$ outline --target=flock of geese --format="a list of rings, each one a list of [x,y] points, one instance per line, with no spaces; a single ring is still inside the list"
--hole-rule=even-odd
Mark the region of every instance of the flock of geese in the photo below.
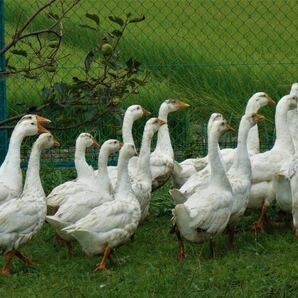
[[[257,92],[249,99],[239,126],[237,148],[219,149],[219,139],[225,132],[233,130],[221,114],[213,112],[208,123],[208,153],[206,157],[186,160],[180,163],[175,161],[168,128],[168,114],[190,106],[182,101],[171,99],[165,100],[160,107],[158,118],[150,118],[145,124],[139,156],[135,148],[132,130],[134,122],[141,117],[150,113],[139,105],[132,105],[126,110],[122,128],[123,144],[114,139],[107,140],[101,146],[98,159],[98,170],[94,170],[87,162],[85,157],[86,149],[91,146],[99,146],[93,137],[88,133],[81,133],[76,141],[75,155],[76,179],[62,184],[54,188],[48,196],[44,193],[40,177],[40,157],[43,150],[59,144],[48,130],[41,125],[51,121],[38,115],[26,115],[19,120],[12,133],[6,157],[0,169],[0,252],[5,258],[1,273],[5,275],[10,275],[9,267],[13,257],[17,257],[27,265],[33,262],[20,252],[20,247],[29,241],[42,227],[46,220],[53,228],[57,239],[65,244],[69,255],[72,255],[72,244],[76,239],[87,255],[104,254],[94,271],[107,270],[106,263],[113,249],[129,241],[134,235],[139,225],[145,221],[148,216],[151,196],[152,192],[163,185],[172,177],[174,187],[169,190],[175,204],[172,221],[179,245],[178,259],[183,259],[185,255],[183,239],[193,242],[200,243],[208,240],[212,244],[217,235],[228,232],[229,242],[233,244],[235,226],[247,208],[261,209],[261,216],[253,227],[256,232],[262,231],[268,220],[266,214],[268,209],[274,200],[280,210],[292,215],[295,234],[298,239],[298,156],[294,154],[298,149],[297,131],[298,127],[298,82],[292,86],[290,93],[279,100],[275,114],[276,138],[273,148],[263,153],[259,152],[259,137],[257,123],[265,118],[257,112],[262,106],[275,103],[265,92]],[[24,187],[20,165],[21,159],[20,152],[23,138],[40,134],[32,147],[28,165]],[[120,150],[117,166],[108,166],[109,156]],[[151,141],[155,133],[158,133],[156,149],[151,153]]]

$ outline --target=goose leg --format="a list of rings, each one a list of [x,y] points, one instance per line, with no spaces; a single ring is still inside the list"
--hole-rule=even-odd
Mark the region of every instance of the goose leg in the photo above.
[[[65,241],[65,244],[67,248],[67,253],[69,257],[73,256],[73,249],[72,242],[70,241]]]
[[[28,265],[32,265],[33,264],[32,260],[24,256],[20,251],[16,250],[15,252],[15,256],[19,258],[22,262]]]
[[[100,263],[96,266],[95,271],[96,272],[100,271],[101,270],[105,270],[106,272],[107,268],[106,266],[106,262],[109,258],[111,253],[111,248],[107,245],[105,249],[103,257]]]
[[[267,206],[264,204],[263,204],[261,212],[261,216],[260,217],[256,222],[250,229],[256,233],[263,232],[264,230],[264,223],[265,223],[268,221],[267,216],[268,206]]]
[[[54,237],[55,240],[59,243],[64,243],[66,245],[68,257],[69,255],[70,257],[73,256],[73,248],[72,243],[71,241],[67,241],[62,238],[56,233]]]
[[[2,266],[1,274],[4,275],[10,275],[10,273],[9,266],[11,262],[13,257],[14,257],[15,253],[14,251],[11,251],[7,253],[5,257],[5,262],[3,268]]]
[[[181,236],[180,232],[176,224],[175,229],[175,233],[177,237],[178,241],[178,248],[179,248],[178,250],[177,259],[181,261],[185,258],[185,250],[183,240]]]

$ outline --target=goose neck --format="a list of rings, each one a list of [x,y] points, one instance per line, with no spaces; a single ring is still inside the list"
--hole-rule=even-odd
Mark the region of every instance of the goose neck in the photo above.
[[[123,142],[126,143],[130,143],[134,145],[134,142],[132,133],[132,129],[134,121],[133,116],[129,114],[125,114],[122,127],[122,134]]]
[[[287,114],[289,110],[287,106],[288,105],[283,104],[282,100],[280,100],[276,107],[275,120],[276,138],[274,146],[275,149],[282,150],[291,154],[294,154],[294,147],[290,132],[288,128],[287,118]]]
[[[153,136],[154,135],[149,132],[145,131],[143,135],[141,147],[137,166],[137,173],[138,177],[142,176],[142,179],[146,180],[151,182],[152,178],[150,167],[150,163],[151,145],[151,141]]]
[[[208,135],[208,159],[210,164],[211,174],[211,183],[222,186],[226,187],[230,187],[229,181],[228,180],[226,176],[226,173],[221,160],[219,153],[218,147],[218,143],[220,135],[217,133],[212,133],[212,130]]]
[[[243,117],[241,118],[238,135],[238,140],[236,152],[233,163],[233,168],[238,170],[237,171],[240,173],[246,174],[247,175],[251,174],[251,169],[250,158],[249,158],[247,142],[249,132],[251,128],[251,126],[249,122]]]
[[[77,142],[75,152],[75,167],[77,172],[77,176],[78,178],[82,178],[86,176],[89,172],[89,166],[86,160],[86,146],[79,142]]]
[[[120,155],[118,164],[117,169],[118,167],[117,178],[118,176],[115,189],[115,193],[117,196],[118,197],[126,197],[124,196],[132,192],[131,184],[129,176],[128,169],[129,159],[125,158],[120,151]]]
[[[11,136],[7,153],[3,163],[1,167],[6,174],[9,174],[16,170],[20,170],[21,154],[20,155],[22,141],[25,137],[25,136],[24,132],[20,131],[16,128],[15,128]]]
[[[103,191],[110,192],[111,183],[110,182],[107,166],[109,158],[110,153],[108,149],[103,147],[102,148],[100,151],[98,161],[98,173],[99,181],[101,185],[101,188]]]
[[[38,194],[44,196],[45,196],[41,182],[40,177],[40,162],[41,150],[37,144],[35,143],[32,148],[28,164],[28,168],[27,168],[25,184],[23,193],[28,193],[26,192]]]
[[[174,158],[174,153],[171,142],[168,125],[167,123],[160,127],[158,131],[157,142],[155,150],[156,152],[158,151],[171,157],[172,158]],[[166,122],[167,122],[168,114],[169,113],[167,107],[162,105],[160,108],[158,118]]]

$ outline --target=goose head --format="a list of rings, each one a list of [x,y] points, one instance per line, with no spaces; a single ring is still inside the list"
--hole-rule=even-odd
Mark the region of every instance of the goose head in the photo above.
[[[230,131],[236,131],[227,123],[226,119],[224,119],[222,115],[218,113],[215,114],[217,115],[212,114],[211,117],[213,116],[213,120],[210,124],[211,129],[210,133],[213,134],[217,135],[218,137],[222,136],[225,132]]]
[[[120,158],[129,159],[134,156],[137,156],[137,152],[135,146],[133,144],[129,143],[125,143],[122,147],[120,151]]]
[[[257,113],[258,110],[262,107],[267,105],[268,104],[275,104],[275,103],[271,97],[264,92],[257,92],[250,98],[247,104],[247,108],[249,109],[248,113]]]
[[[162,125],[166,124],[167,123],[163,120],[158,118],[150,118],[146,123],[144,130],[144,134],[149,135],[147,136],[153,137],[153,136],[159,129]]]
[[[48,133],[42,133],[37,139],[35,143],[41,150],[48,149],[54,146],[58,146],[60,145],[59,143],[53,136],[50,132],[46,132]]]
[[[291,87],[290,94],[290,95],[294,95],[298,96],[298,83],[293,83]]]
[[[252,127],[259,122],[265,119],[266,118],[262,115],[255,113],[251,113],[253,114],[244,114],[243,116],[246,120],[247,121],[250,128]]]
[[[35,135],[39,133],[45,133],[49,131],[43,127],[42,124],[52,122],[48,119],[37,115],[31,114],[29,114],[24,116],[17,122],[16,129],[20,131],[26,136],[31,136]]]
[[[168,99],[164,101],[160,107],[160,112],[161,110],[167,113],[175,112],[176,111],[180,109],[184,109],[190,106],[190,105],[180,100],[174,99]]]
[[[137,120],[143,116],[145,115],[149,115],[151,114],[148,110],[144,109],[141,105],[130,105],[132,106],[128,107],[125,113],[125,117],[133,118],[132,119],[133,121]]]
[[[105,141],[102,146],[101,145],[102,150],[106,150],[110,153],[108,154],[113,154],[119,151],[123,145],[122,143],[115,139],[110,139],[106,141]]]
[[[288,94],[290,95],[286,95],[281,98],[279,102],[281,103],[279,104],[285,104],[288,109],[288,110],[292,110],[297,108],[298,96],[294,94],[295,95],[291,94]]]
[[[91,134],[87,133],[81,133],[78,138],[77,137],[76,143],[78,146],[87,148],[91,146],[96,147],[100,147],[100,146],[96,141]]]
[[[209,119],[207,127],[207,131],[210,131],[212,126],[213,125],[214,121],[219,120],[224,120],[223,115],[219,113],[212,113]]]

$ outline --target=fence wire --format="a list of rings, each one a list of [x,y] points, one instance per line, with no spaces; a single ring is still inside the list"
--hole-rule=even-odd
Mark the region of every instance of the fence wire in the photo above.
[[[186,157],[204,155],[206,151],[206,122],[211,112],[220,112],[237,125],[246,102],[255,91],[267,91],[275,100],[287,93],[291,84],[297,80],[298,55],[297,50],[297,0],[262,1],[214,0],[191,1],[181,0],[105,1],[83,1],[70,13],[64,23],[65,34],[60,54],[65,57],[59,67],[58,76],[60,80],[71,81],[72,77],[79,76],[84,70],[84,58],[96,41],[96,35],[78,25],[85,23],[85,13],[99,14],[102,28],[110,28],[111,24],[108,20],[109,15],[123,16],[129,12],[135,15],[145,15],[145,21],[130,27],[120,46],[124,61],[130,57],[136,57],[142,64],[142,68],[152,71],[150,81],[141,91],[139,95],[133,96],[123,103],[123,108],[133,103],[139,103],[156,114],[161,101],[169,97],[185,97],[193,106],[183,113],[177,112],[169,116],[169,125],[174,148],[178,159],[182,159]],[[41,101],[41,91],[45,84],[44,80],[36,81],[14,78],[7,80],[8,115],[13,115],[22,110],[27,103],[36,104]],[[59,138],[63,139],[61,152],[50,158],[57,160],[71,160],[73,156],[73,145],[79,132],[88,128],[103,141],[108,138],[118,138],[122,120],[112,114],[102,120],[102,127],[89,127],[71,130],[66,132],[57,132]],[[28,18],[43,1],[31,1],[15,0],[5,2],[5,20],[7,41],[12,35],[18,23]],[[274,139],[273,126],[273,111],[266,107],[265,114],[271,120],[271,124],[261,125],[261,148],[265,150],[271,147]],[[134,130],[138,145],[145,119],[137,122]],[[227,147],[236,145],[236,135],[226,136],[222,144]],[[45,20],[39,18],[34,26],[41,26]]]

